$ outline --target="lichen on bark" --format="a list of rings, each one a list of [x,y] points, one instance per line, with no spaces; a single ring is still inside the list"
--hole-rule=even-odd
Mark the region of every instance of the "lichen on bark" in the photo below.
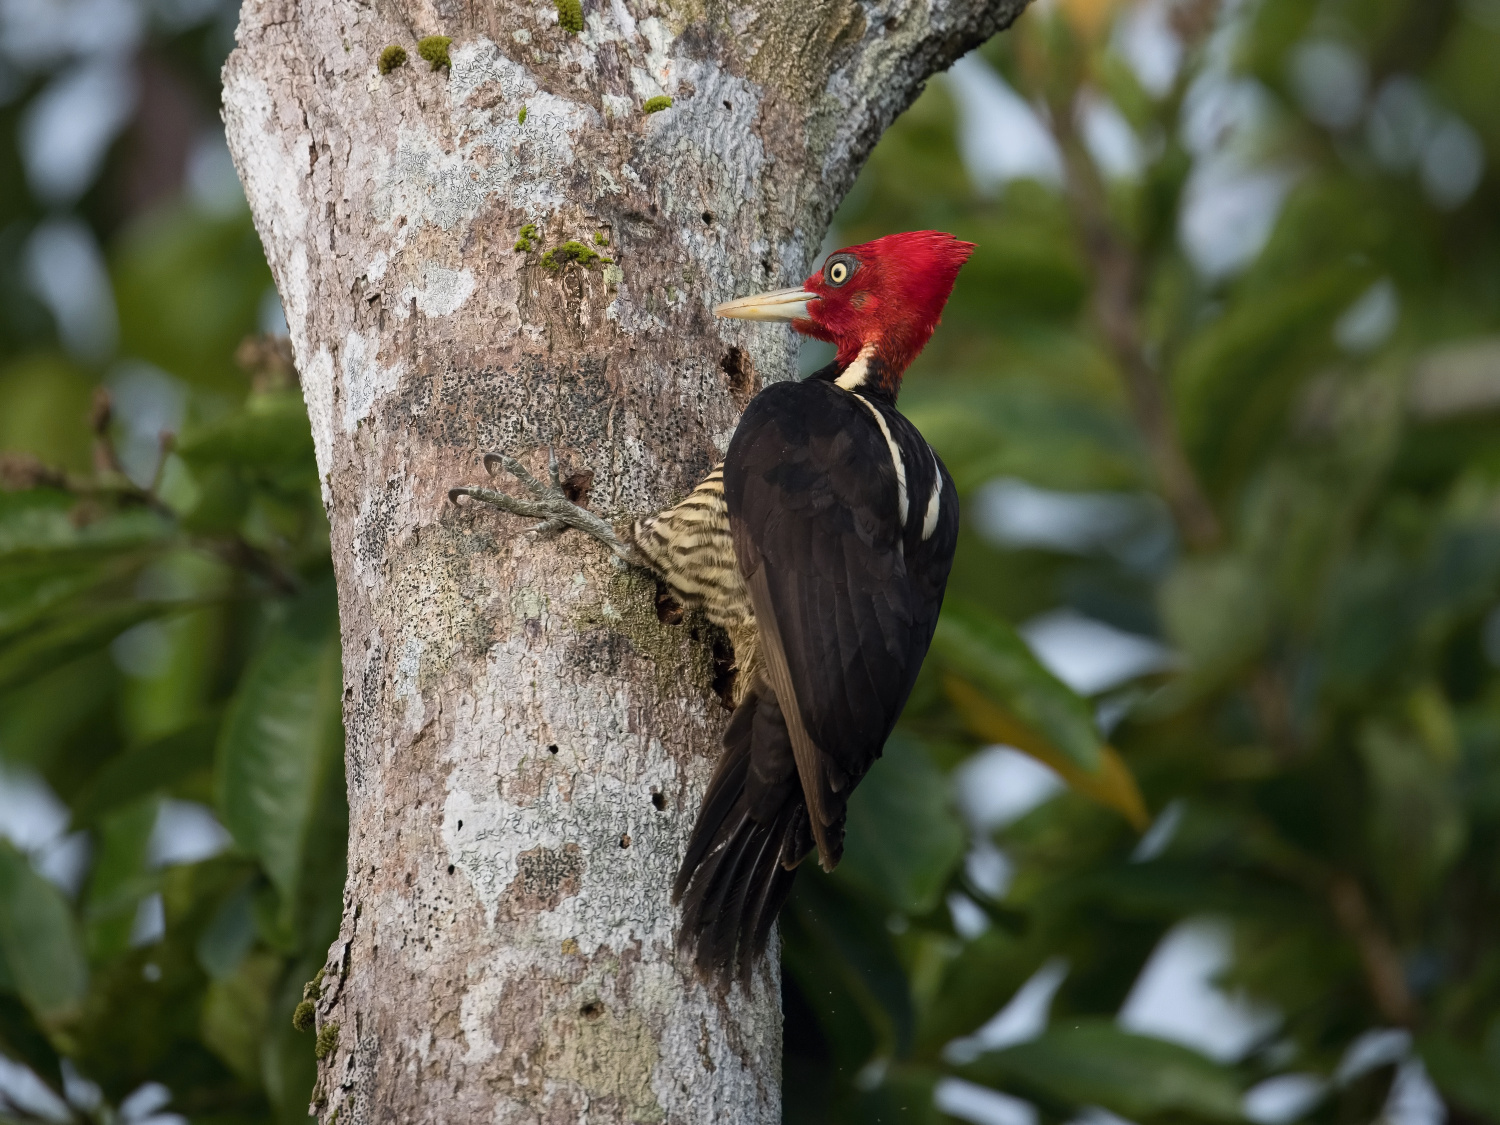
[[[332,528],[343,640],[351,840],[343,926],[315,1005],[323,1046],[317,1115],[342,1121],[664,1122],[779,1121],[780,1017],[774,957],[748,989],[707,986],[678,958],[670,884],[725,722],[707,630],[658,621],[651,582],[621,573],[600,547],[575,535],[539,539],[513,518],[447,504],[448,487],[481,479],[480,452],[503,449],[539,472],[554,449],[569,473],[593,474],[588,504],[611,520],[663,507],[720,458],[749,393],[792,372],[793,344],[783,328],[713,321],[715,302],[804,277],[829,218],[875,139],[930,74],[1010,21],[1025,0],[883,0],[880,5],[617,0],[586,6],[577,35],[560,34],[553,10],[509,1],[442,13],[417,0],[247,0],[223,87],[227,133],[287,314]],[[382,82],[379,59],[388,43],[448,36],[447,68]],[[547,270],[531,251],[607,230],[611,263]],[[640,113],[652,98],[671,98],[671,112]]]

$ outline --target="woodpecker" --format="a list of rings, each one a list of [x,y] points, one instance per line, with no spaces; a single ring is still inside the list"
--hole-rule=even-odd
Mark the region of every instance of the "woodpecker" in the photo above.
[[[728,631],[737,669],[733,715],[675,882],[672,898],[683,907],[681,942],[705,977],[748,979],[802,861],[814,851],[826,871],[840,862],[849,795],[878,757],[907,699],[933,635],[956,545],[959,515],[956,488],[942,461],[896,407],[903,374],[934,332],[959,270],[975,247],[948,234],[924,231],[890,235],[837,251],[802,286],[744,297],[715,307],[718,317],[788,322],[795,331],[836,345],[835,360],[800,382],[773,383],[751,399],[721,461],[680,504],[617,529],[564,496],[553,458],[550,484],[537,480],[508,455],[486,455],[486,469],[505,468],[532,493],[529,499],[477,487],[450,491],[518,514],[544,518],[540,530],[575,528],[597,537],[625,561],[654,571],[677,599]]]

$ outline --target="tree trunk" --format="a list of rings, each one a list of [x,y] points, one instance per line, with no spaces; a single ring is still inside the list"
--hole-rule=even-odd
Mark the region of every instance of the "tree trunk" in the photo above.
[[[1011,21],[1026,0],[769,0],[761,5],[585,0],[581,34],[565,32],[552,5],[430,3],[425,0],[247,0],[223,87],[228,136],[282,298],[307,402],[331,527],[342,623],[350,838],[343,920],[316,1006],[323,1062],[314,1101],[323,1121],[767,1123],[780,1120],[780,981],[773,957],[748,992],[705,987],[677,955],[669,887],[725,724],[710,630],[658,619],[653,585],[577,533],[539,539],[519,519],[445,500],[450,485],[482,482],[481,451],[510,451],[540,474],[554,448],[566,479],[609,519],[660,508],[683,494],[720,456],[749,395],[793,371],[793,340],[785,328],[714,321],[713,303],[805,277],[831,214],[874,141],[930,74]],[[451,68],[429,67],[415,41],[451,35]],[[602,255],[592,263],[541,259],[569,239]],[[404,46],[410,62],[380,74],[386,45]],[[642,112],[655,95],[671,96],[670,109]]]

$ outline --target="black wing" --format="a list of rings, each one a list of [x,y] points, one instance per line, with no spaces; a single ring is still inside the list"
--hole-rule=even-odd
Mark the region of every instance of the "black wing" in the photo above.
[[[891,405],[843,390],[825,380],[772,385],[754,399],[742,419],[725,458],[724,485],[737,560],[753,600],[768,679],[784,712],[821,863],[830,870],[841,855],[845,804],[851,790],[878,757],[911,689],[932,637],[956,543],[958,504],[952,480],[918,432]]]

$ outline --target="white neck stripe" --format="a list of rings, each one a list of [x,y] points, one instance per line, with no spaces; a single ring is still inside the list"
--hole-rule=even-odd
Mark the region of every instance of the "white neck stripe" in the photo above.
[[[856,358],[835,380],[835,384],[843,389],[852,391],[865,385],[869,370],[869,363],[875,352],[875,345],[870,343],[863,346]]]

